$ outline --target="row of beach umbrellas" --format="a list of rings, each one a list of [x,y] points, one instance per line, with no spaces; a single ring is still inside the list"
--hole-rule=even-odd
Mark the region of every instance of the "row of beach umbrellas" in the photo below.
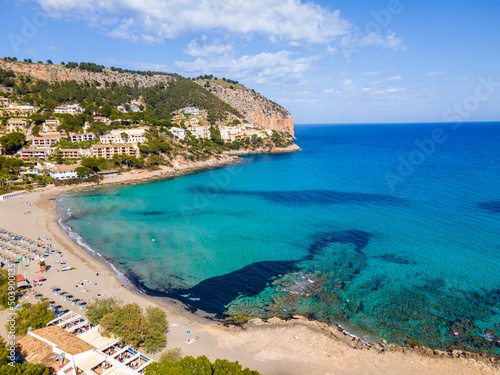
[[[37,250],[28,249],[28,248],[22,246],[14,240],[10,239],[6,239],[5,237],[0,236],[0,242],[10,246],[12,248],[16,248],[21,250],[26,253],[30,254],[31,256],[36,257],[41,255],[41,249],[37,251]],[[47,255],[51,252],[49,251],[47,254],[47,250],[43,250]]]
[[[45,241],[39,240],[34,240],[24,236],[18,235],[12,232],[8,231],[4,229],[0,229],[0,233],[18,241],[20,241],[28,244],[34,247],[51,248],[51,245],[44,242]]]
[[[84,309],[87,302],[79,298],[77,298],[72,295],[68,292],[67,292],[56,286],[51,287],[52,291],[52,292],[55,296],[59,296],[60,298],[72,303],[81,309]]]

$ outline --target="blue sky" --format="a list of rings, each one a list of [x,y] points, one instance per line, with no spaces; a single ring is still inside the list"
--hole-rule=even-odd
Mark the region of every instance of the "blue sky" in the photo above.
[[[201,74],[212,74],[237,80],[287,108],[297,123],[343,123],[438,122],[446,120],[489,121],[500,120],[500,2],[496,0],[440,0],[389,0],[385,1],[351,0],[304,2],[296,0],[51,0],[2,0],[0,19],[0,56],[15,56],[19,59],[89,62],[132,69],[168,71],[191,77]]]

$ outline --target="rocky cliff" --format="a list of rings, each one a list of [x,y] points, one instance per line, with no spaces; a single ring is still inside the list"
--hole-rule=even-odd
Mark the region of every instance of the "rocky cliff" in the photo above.
[[[43,80],[50,82],[74,80],[78,82],[87,81],[92,81],[99,82],[104,88],[105,82],[111,83],[116,82],[121,85],[128,86],[148,87],[153,86],[159,83],[165,83],[173,79],[173,75],[163,75],[158,74],[149,76],[129,73],[122,73],[106,68],[100,73],[92,72],[76,68],[72,69],[67,68],[61,65],[37,64],[33,63],[7,62],[0,59],[0,69],[9,70],[21,75],[31,76],[33,78]]]
[[[231,84],[222,80],[207,80],[199,79],[195,82],[205,88],[237,110],[249,123],[268,129],[294,134],[293,120],[289,112],[277,104],[265,98],[254,91],[239,84]],[[50,82],[74,80],[80,82],[84,81],[97,82],[103,87],[114,82],[126,86],[147,87],[154,86],[160,83],[167,83],[179,76],[172,74],[157,74],[145,75],[114,71],[108,68],[99,73],[74,68],[70,69],[64,66],[34,63],[8,62],[0,59],[0,69],[10,70],[18,74]]]
[[[222,100],[226,102],[241,113],[248,122],[268,129],[287,132],[294,136],[293,120],[291,115],[287,110],[275,103],[265,98],[253,90],[247,88],[239,84],[228,83],[219,79],[197,79],[196,82],[210,91]]]

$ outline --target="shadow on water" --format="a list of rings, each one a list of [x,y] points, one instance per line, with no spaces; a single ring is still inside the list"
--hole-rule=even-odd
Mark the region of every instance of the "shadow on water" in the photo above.
[[[315,240],[309,247],[309,255],[303,260],[308,260],[310,259],[324,248],[330,244],[339,242],[342,243],[350,243],[355,245],[355,249],[358,253],[362,254],[362,250],[367,246],[370,240],[373,235],[364,231],[352,230],[339,232],[323,233],[315,236]]]
[[[500,201],[491,201],[489,202],[485,202],[479,203],[479,207],[484,210],[485,210],[491,213],[500,213]]]
[[[383,261],[384,262],[397,264],[402,265],[414,265],[418,264],[415,261],[409,260],[400,255],[392,253],[387,253],[380,256],[376,256],[375,259],[378,259]]]
[[[268,282],[271,278],[297,270],[296,261],[265,261],[251,264],[241,269],[223,275],[210,278],[203,281],[190,288],[182,289],[174,289],[164,292],[150,289],[144,285],[134,275],[129,275],[132,282],[137,285],[148,294],[156,296],[163,296],[178,300],[191,307],[190,311],[195,311],[199,309],[209,313],[214,314],[218,317],[222,317],[226,308],[225,306],[241,295],[250,296],[258,295],[267,286]]]
[[[299,270],[298,263],[312,258],[323,249],[329,245],[337,242],[354,244],[358,254],[367,245],[372,235],[363,231],[351,230],[319,234],[314,238],[314,242],[308,247],[308,255],[301,259],[286,261],[266,261],[253,263],[238,270],[229,273],[204,280],[190,288],[161,291],[151,289],[142,283],[137,275],[131,273],[126,276],[140,289],[150,295],[168,297],[178,300],[190,307],[192,312],[199,309],[222,318],[227,305],[240,296],[256,296],[266,288],[271,279]]]
[[[163,211],[146,211],[142,212],[138,212],[137,214],[144,216],[158,216],[163,215],[166,213]]]
[[[299,205],[312,204],[367,204],[365,203],[378,204],[394,205],[396,206],[406,204],[405,200],[388,195],[380,194],[357,193],[341,192],[329,190],[311,190],[289,191],[248,191],[224,190],[208,186],[206,187],[194,187],[190,189],[190,193],[199,193],[209,195],[219,194],[230,195],[243,195],[260,197],[272,202]]]

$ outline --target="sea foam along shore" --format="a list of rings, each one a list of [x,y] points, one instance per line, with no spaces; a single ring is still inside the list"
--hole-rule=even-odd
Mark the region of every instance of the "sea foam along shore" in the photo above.
[[[491,362],[458,353],[438,353],[400,348],[389,350],[362,344],[357,339],[345,334],[337,327],[299,317],[286,322],[276,318],[265,321],[254,319],[242,327],[218,324],[194,315],[179,307],[164,304],[162,300],[139,294],[128,288],[122,287],[123,281],[116,273],[98,261],[66,234],[57,222],[57,216],[51,201],[69,189],[65,188],[55,188],[30,194],[21,199],[14,199],[0,203],[0,227],[30,238],[44,237],[55,249],[62,250],[67,264],[78,268],[67,272],[57,272],[56,259],[52,256],[47,259],[52,268],[46,275],[48,280],[36,291],[50,297],[51,286],[58,286],[75,295],[88,300],[100,293],[104,298],[117,297],[128,303],[136,302],[142,306],[157,305],[166,309],[171,326],[168,333],[168,348],[180,347],[185,355],[207,355],[210,359],[223,358],[233,361],[237,360],[243,365],[259,371],[263,374],[355,374],[493,374],[499,371]],[[88,287],[88,294],[84,294],[75,286],[76,282],[84,279],[91,280],[99,284]],[[26,267],[26,276],[32,279],[36,274],[37,264],[33,262]],[[5,337],[5,323],[8,316],[5,311],[0,314],[0,334]],[[193,346],[185,343],[190,337],[187,330],[201,338]],[[26,214],[26,202],[32,202],[31,214]],[[32,294],[27,301],[35,302]]]

